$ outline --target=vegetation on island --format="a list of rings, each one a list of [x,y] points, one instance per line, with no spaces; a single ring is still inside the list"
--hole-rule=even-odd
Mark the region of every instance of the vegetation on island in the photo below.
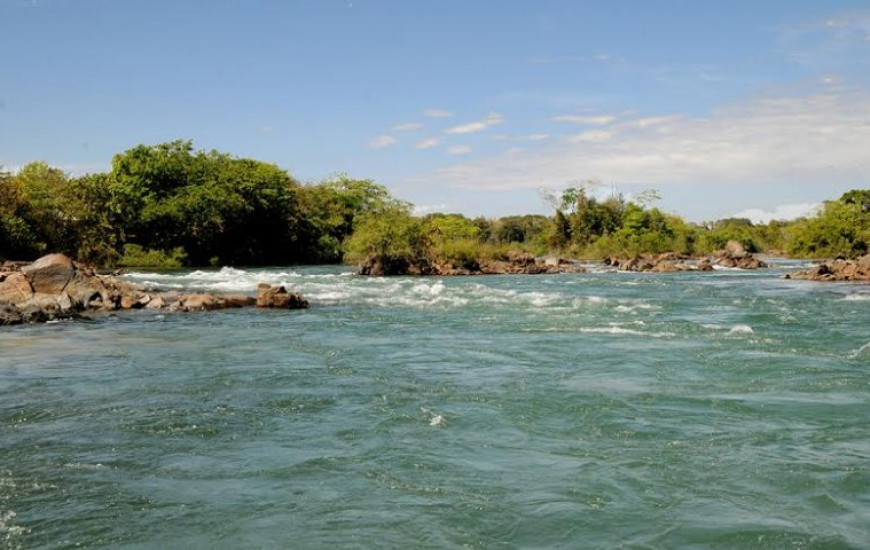
[[[141,145],[114,156],[110,172],[73,177],[43,162],[32,162],[13,174],[0,170],[0,258],[27,260],[49,252],[62,252],[79,260],[105,266],[168,267],[212,265],[270,265],[316,263],[360,262],[375,256],[400,257],[468,267],[479,260],[500,260],[517,250],[538,256],[550,254],[578,258],[598,258],[671,252],[683,255],[707,255],[736,240],[750,252],[786,253],[802,257],[856,257],[867,253],[870,240],[870,190],[855,190],[826,203],[817,216],[791,221],[754,224],[749,219],[728,219],[697,225],[655,207],[658,194],[652,190],[630,199],[617,195],[600,199],[589,185],[572,186],[549,200],[555,209],[552,216],[534,215],[471,219],[459,214],[413,215],[413,206],[392,196],[383,185],[342,175],[305,185],[274,164],[213,151],[195,151],[190,141],[176,141],[152,146]]]

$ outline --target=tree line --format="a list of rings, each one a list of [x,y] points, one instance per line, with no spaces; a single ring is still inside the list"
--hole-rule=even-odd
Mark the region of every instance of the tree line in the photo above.
[[[73,177],[41,161],[28,164],[14,174],[0,170],[0,258],[27,260],[49,252],[62,252],[80,260],[104,266],[271,265],[357,261],[373,255],[412,256],[462,265],[479,258],[498,259],[516,248],[536,255],[553,254],[584,258],[671,252],[699,256],[722,248],[729,239],[741,242],[748,251],[781,252],[800,257],[852,257],[867,254],[870,241],[870,190],[855,190],[826,203],[818,215],[791,222],[753,223],[746,219],[726,219],[707,224],[693,224],[653,206],[659,196],[651,190],[630,200],[618,194],[601,200],[586,186],[570,187],[553,199],[553,216],[534,215],[471,219],[457,213],[414,216],[411,204],[391,196],[383,185],[342,175],[305,185],[274,164],[213,151],[195,151],[192,142],[180,140],[151,146],[141,145],[114,156],[110,172]]]

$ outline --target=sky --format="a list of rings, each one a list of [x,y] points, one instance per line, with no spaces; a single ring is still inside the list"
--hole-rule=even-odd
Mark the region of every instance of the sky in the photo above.
[[[343,173],[382,184],[423,212],[437,211],[489,216],[552,212],[544,195],[582,184],[601,196],[659,190],[661,208],[697,222],[739,215],[758,221],[799,216],[853,188],[870,188],[870,4],[865,0],[785,0],[709,2],[690,0],[155,0],[0,0],[0,166],[11,171],[39,159],[75,175],[109,170],[112,156],[137,145],[191,138],[195,147],[273,162],[302,182],[315,182]]]

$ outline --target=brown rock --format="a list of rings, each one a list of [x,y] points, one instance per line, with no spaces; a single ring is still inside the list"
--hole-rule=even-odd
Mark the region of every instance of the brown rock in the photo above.
[[[49,254],[22,268],[21,271],[27,278],[35,292],[40,293],[58,294],[63,291],[76,273],[76,269],[72,261],[66,256],[62,254]]]
[[[22,324],[24,321],[20,311],[16,308],[10,305],[5,305],[0,305],[0,326],[7,325],[15,325]]]
[[[220,302],[214,295],[206,294],[193,294],[181,298],[181,309],[184,311],[204,311],[218,309],[220,308]]]
[[[160,309],[166,307],[166,303],[163,297],[159,296],[151,298],[149,302],[143,306],[147,309]]]
[[[14,272],[7,275],[6,279],[0,285],[0,303],[5,303],[15,305],[29,300],[34,294],[33,288],[23,273],[18,272]]]
[[[274,286],[264,283],[258,284],[258,292],[256,302],[256,306],[262,308],[297,309],[303,309],[309,306],[308,302],[298,294],[288,293],[284,286]]]
[[[729,258],[740,259],[746,257],[748,253],[740,242],[734,240],[730,240],[726,242],[725,251]]]

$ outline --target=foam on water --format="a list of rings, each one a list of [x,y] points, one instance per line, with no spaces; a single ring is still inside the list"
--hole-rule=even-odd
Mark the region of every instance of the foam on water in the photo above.
[[[870,293],[854,293],[846,295],[841,299],[844,301],[870,301]]]
[[[116,315],[121,320],[12,328],[0,332],[0,548],[103,547],[510,547],[642,546],[668,548],[719,547],[868,547],[865,482],[870,389],[868,326],[870,310],[853,304],[843,316],[844,296],[864,294],[860,287],[793,284],[774,272],[667,275],[624,273],[518,277],[371,278],[348,275],[348,268],[300,267],[130,274],[128,280],[151,281],[166,288],[254,292],[257,282],[283,284],[311,300],[311,311],[277,315],[252,309],[223,314],[170,315],[157,324],[149,313]],[[14,478],[2,468],[16,468],[25,478]]]

